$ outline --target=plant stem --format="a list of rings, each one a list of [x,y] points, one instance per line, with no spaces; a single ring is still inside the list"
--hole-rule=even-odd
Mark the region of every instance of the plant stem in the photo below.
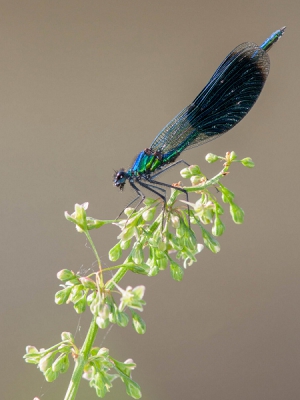
[[[103,279],[102,268],[100,259],[95,246],[92,240],[88,230],[84,231],[84,232],[93,250],[97,260],[100,273],[99,275],[100,279],[100,285],[102,289],[104,285]]]
[[[86,364],[93,344],[98,330],[98,326],[94,317],[88,332],[84,343],[75,362],[75,366],[73,372],[69,386],[66,394],[64,400],[74,400],[76,396],[82,376],[85,364]]]
[[[114,286],[114,284],[120,282],[120,281],[126,273],[129,270],[126,268],[121,268],[114,274],[113,278],[108,281],[105,286],[106,289],[111,290]],[[124,264],[126,264],[127,260],[125,260]]]

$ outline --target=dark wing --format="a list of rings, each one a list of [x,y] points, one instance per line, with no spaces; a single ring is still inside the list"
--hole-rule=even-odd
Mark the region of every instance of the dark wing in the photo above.
[[[150,148],[154,151],[158,151],[164,153],[176,149],[180,152],[187,149],[200,145],[221,135],[236,125],[247,114],[254,104],[260,94],[268,75],[270,63],[267,53],[256,44],[247,42],[236,47],[225,59],[220,65],[208,83],[205,87],[189,106],[184,109],[157,135]]]

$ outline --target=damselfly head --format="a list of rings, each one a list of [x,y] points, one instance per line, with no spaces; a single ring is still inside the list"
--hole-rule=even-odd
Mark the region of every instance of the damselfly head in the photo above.
[[[113,181],[114,185],[120,189],[121,190],[123,190],[125,184],[127,179],[127,174],[124,168],[123,168],[120,170],[115,172],[114,176],[113,177]]]

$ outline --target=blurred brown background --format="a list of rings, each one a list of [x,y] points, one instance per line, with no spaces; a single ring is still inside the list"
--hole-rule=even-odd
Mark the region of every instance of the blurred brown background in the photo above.
[[[300,0],[229,1],[140,1],[135,0],[109,1],[2,1],[0,18],[1,174],[1,351],[1,399],[63,399],[72,370],[52,384],[47,383],[35,366],[25,364],[22,359],[27,344],[48,347],[58,342],[62,331],[75,332],[78,345],[82,344],[91,316],[89,311],[79,317],[70,306],[55,306],[53,299],[58,287],[56,272],[65,267],[76,271],[94,268],[94,257],[85,240],[63,216],[65,209],[72,213],[75,202],[90,201],[89,214],[97,218],[114,218],[134,196],[128,185],[122,194],[112,184],[113,169],[128,167],[137,153],[150,144],[158,132],[199,93],[224,57],[237,45],[245,41],[253,41],[260,44],[275,30],[287,24],[286,34],[270,51],[271,71],[262,95],[248,116],[235,128],[221,138],[184,154],[184,159],[190,163],[197,163],[209,177],[221,166],[207,164],[203,159],[208,152],[222,155],[234,149],[240,158],[251,156],[257,167],[253,171],[235,164],[225,184],[237,194],[237,202],[246,212],[245,224],[236,226],[226,217],[226,234],[220,238],[221,252],[215,256],[206,249],[198,257],[199,261],[186,271],[183,282],[174,282],[167,271],[152,279],[128,274],[122,286],[145,284],[147,305],[142,316],[147,321],[147,333],[141,337],[129,326],[125,329],[114,327],[107,336],[105,331],[99,332],[96,344],[110,348],[112,356],[120,360],[132,357],[138,365],[132,377],[141,385],[145,400],[206,400],[300,399],[300,302],[299,228],[299,124]],[[120,231],[110,225],[92,233],[104,265],[110,265],[107,256]],[[96,399],[96,393],[83,380],[77,399]],[[107,399],[128,399],[123,384],[117,382]],[[179,181],[179,169],[175,168],[163,177],[169,183]]]

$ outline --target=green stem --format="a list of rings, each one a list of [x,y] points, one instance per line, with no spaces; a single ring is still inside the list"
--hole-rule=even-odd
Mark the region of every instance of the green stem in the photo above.
[[[105,287],[107,290],[111,290],[114,286],[114,284],[120,282],[120,281],[126,273],[129,270],[126,268],[120,268],[114,275],[111,280],[110,280],[106,283]],[[126,261],[123,263],[126,264]]]
[[[86,364],[93,344],[98,330],[98,326],[94,317],[88,332],[84,343],[75,362],[75,366],[73,372],[69,386],[66,394],[64,400],[74,400],[76,396],[82,376],[85,364]]]
[[[188,187],[184,187],[184,189],[188,192],[194,192],[203,190],[208,188],[219,183],[220,179],[224,177],[226,174],[229,168],[230,167],[225,167],[223,170],[212,178],[197,186]]]
[[[104,286],[102,270],[102,267],[100,259],[95,246],[92,240],[88,230],[87,230],[85,231],[84,231],[87,238],[93,250],[97,260],[100,273],[100,286],[102,287]]]

